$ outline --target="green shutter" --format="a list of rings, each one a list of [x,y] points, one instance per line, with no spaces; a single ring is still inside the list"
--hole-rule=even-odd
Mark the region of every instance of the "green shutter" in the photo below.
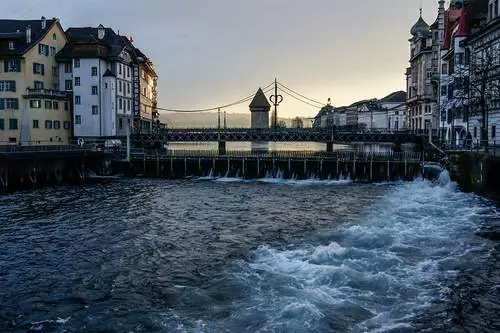
[[[4,72],[7,73],[8,71],[8,60],[4,60]]]
[[[18,108],[19,110],[19,100],[16,98],[14,99],[13,100],[12,108],[17,110]]]
[[[17,72],[21,72],[21,62],[18,58],[16,61],[15,59],[16,69]]]
[[[5,123],[4,119],[0,119],[0,130],[4,130],[5,128]]]
[[[2,98],[0,98],[0,110],[6,109],[5,108],[5,100]]]
[[[41,64],[41,75],[44,75],[44,66],[45,65]]]
[[[36,74],[36,63],[33,63],[33,74]]]

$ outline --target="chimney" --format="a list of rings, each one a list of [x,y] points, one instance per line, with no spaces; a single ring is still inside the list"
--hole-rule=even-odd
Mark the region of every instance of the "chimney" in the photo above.
[[[31,43],[31,28],[29,24],[26,28],[26,43],[29,43],[27,44]]]
[[[43,16],[41,18],[41,27],[43,31],[46,27],[46,18],[47,17]]]

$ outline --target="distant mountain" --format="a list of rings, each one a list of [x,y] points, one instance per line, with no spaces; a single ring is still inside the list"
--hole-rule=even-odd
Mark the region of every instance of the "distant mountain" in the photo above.
[[[166,122],[168,127],[173,128],[217,128],[218,124],[218,113],[208,112],[210,113],[165,113],[160,115],[161,121]],[[251,123],[251,114],[235,113],[227,113],[227,128],[249,128]],[[292,119],[286,118],[279,118],[279,120],[284,120],[288,127],[291,127]],[[221,113],[221,127],[225,126],[224,125],[223,113]]]

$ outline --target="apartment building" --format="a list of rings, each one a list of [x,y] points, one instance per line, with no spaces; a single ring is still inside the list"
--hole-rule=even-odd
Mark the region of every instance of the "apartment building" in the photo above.
[[[0,20],[0,145],[11,144],[32,145],[69,144],[71,135],[71,117],[66,92],[62,91],[59,82],[56,54],[63,48],[67,41],[59,20],[55,18],[49,19],[43,17],[39,20]]]

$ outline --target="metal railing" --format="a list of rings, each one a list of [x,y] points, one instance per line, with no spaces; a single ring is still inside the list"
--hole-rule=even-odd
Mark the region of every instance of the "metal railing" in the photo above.
[[[500,156],[500,141],[494,140],[486,140],[474,139],[470,140],[464,139],[459,139],[458,142],[446,142],[442,144],[442,146],[446,152],[474,152],[494,156]]]
[[[27,88],[26,93],[27,96],[33,96],[33,95],[37,96],[39,95],[56,97],[65,98],[67,97],[67,93],[65,91],[61,91],[53,89],[35,89]]]
[[[339,151],[335,152],[309,151],[278,151],[266,152],[244,151],[227,151],[225,155],[220,155],[218,151],[212,150],[172,150],[161,152],[153,152],[142,150],[133,150],[130,157],[137,159],[159,159],[182,158],[209,158],[232,159],[254,158],[271,159],[329,159],[352,160],[364,161],[375,160],[395,160],[417,162],[421,161],[422,154],[418,152],[394,152],[390,151],[384,152]]]

